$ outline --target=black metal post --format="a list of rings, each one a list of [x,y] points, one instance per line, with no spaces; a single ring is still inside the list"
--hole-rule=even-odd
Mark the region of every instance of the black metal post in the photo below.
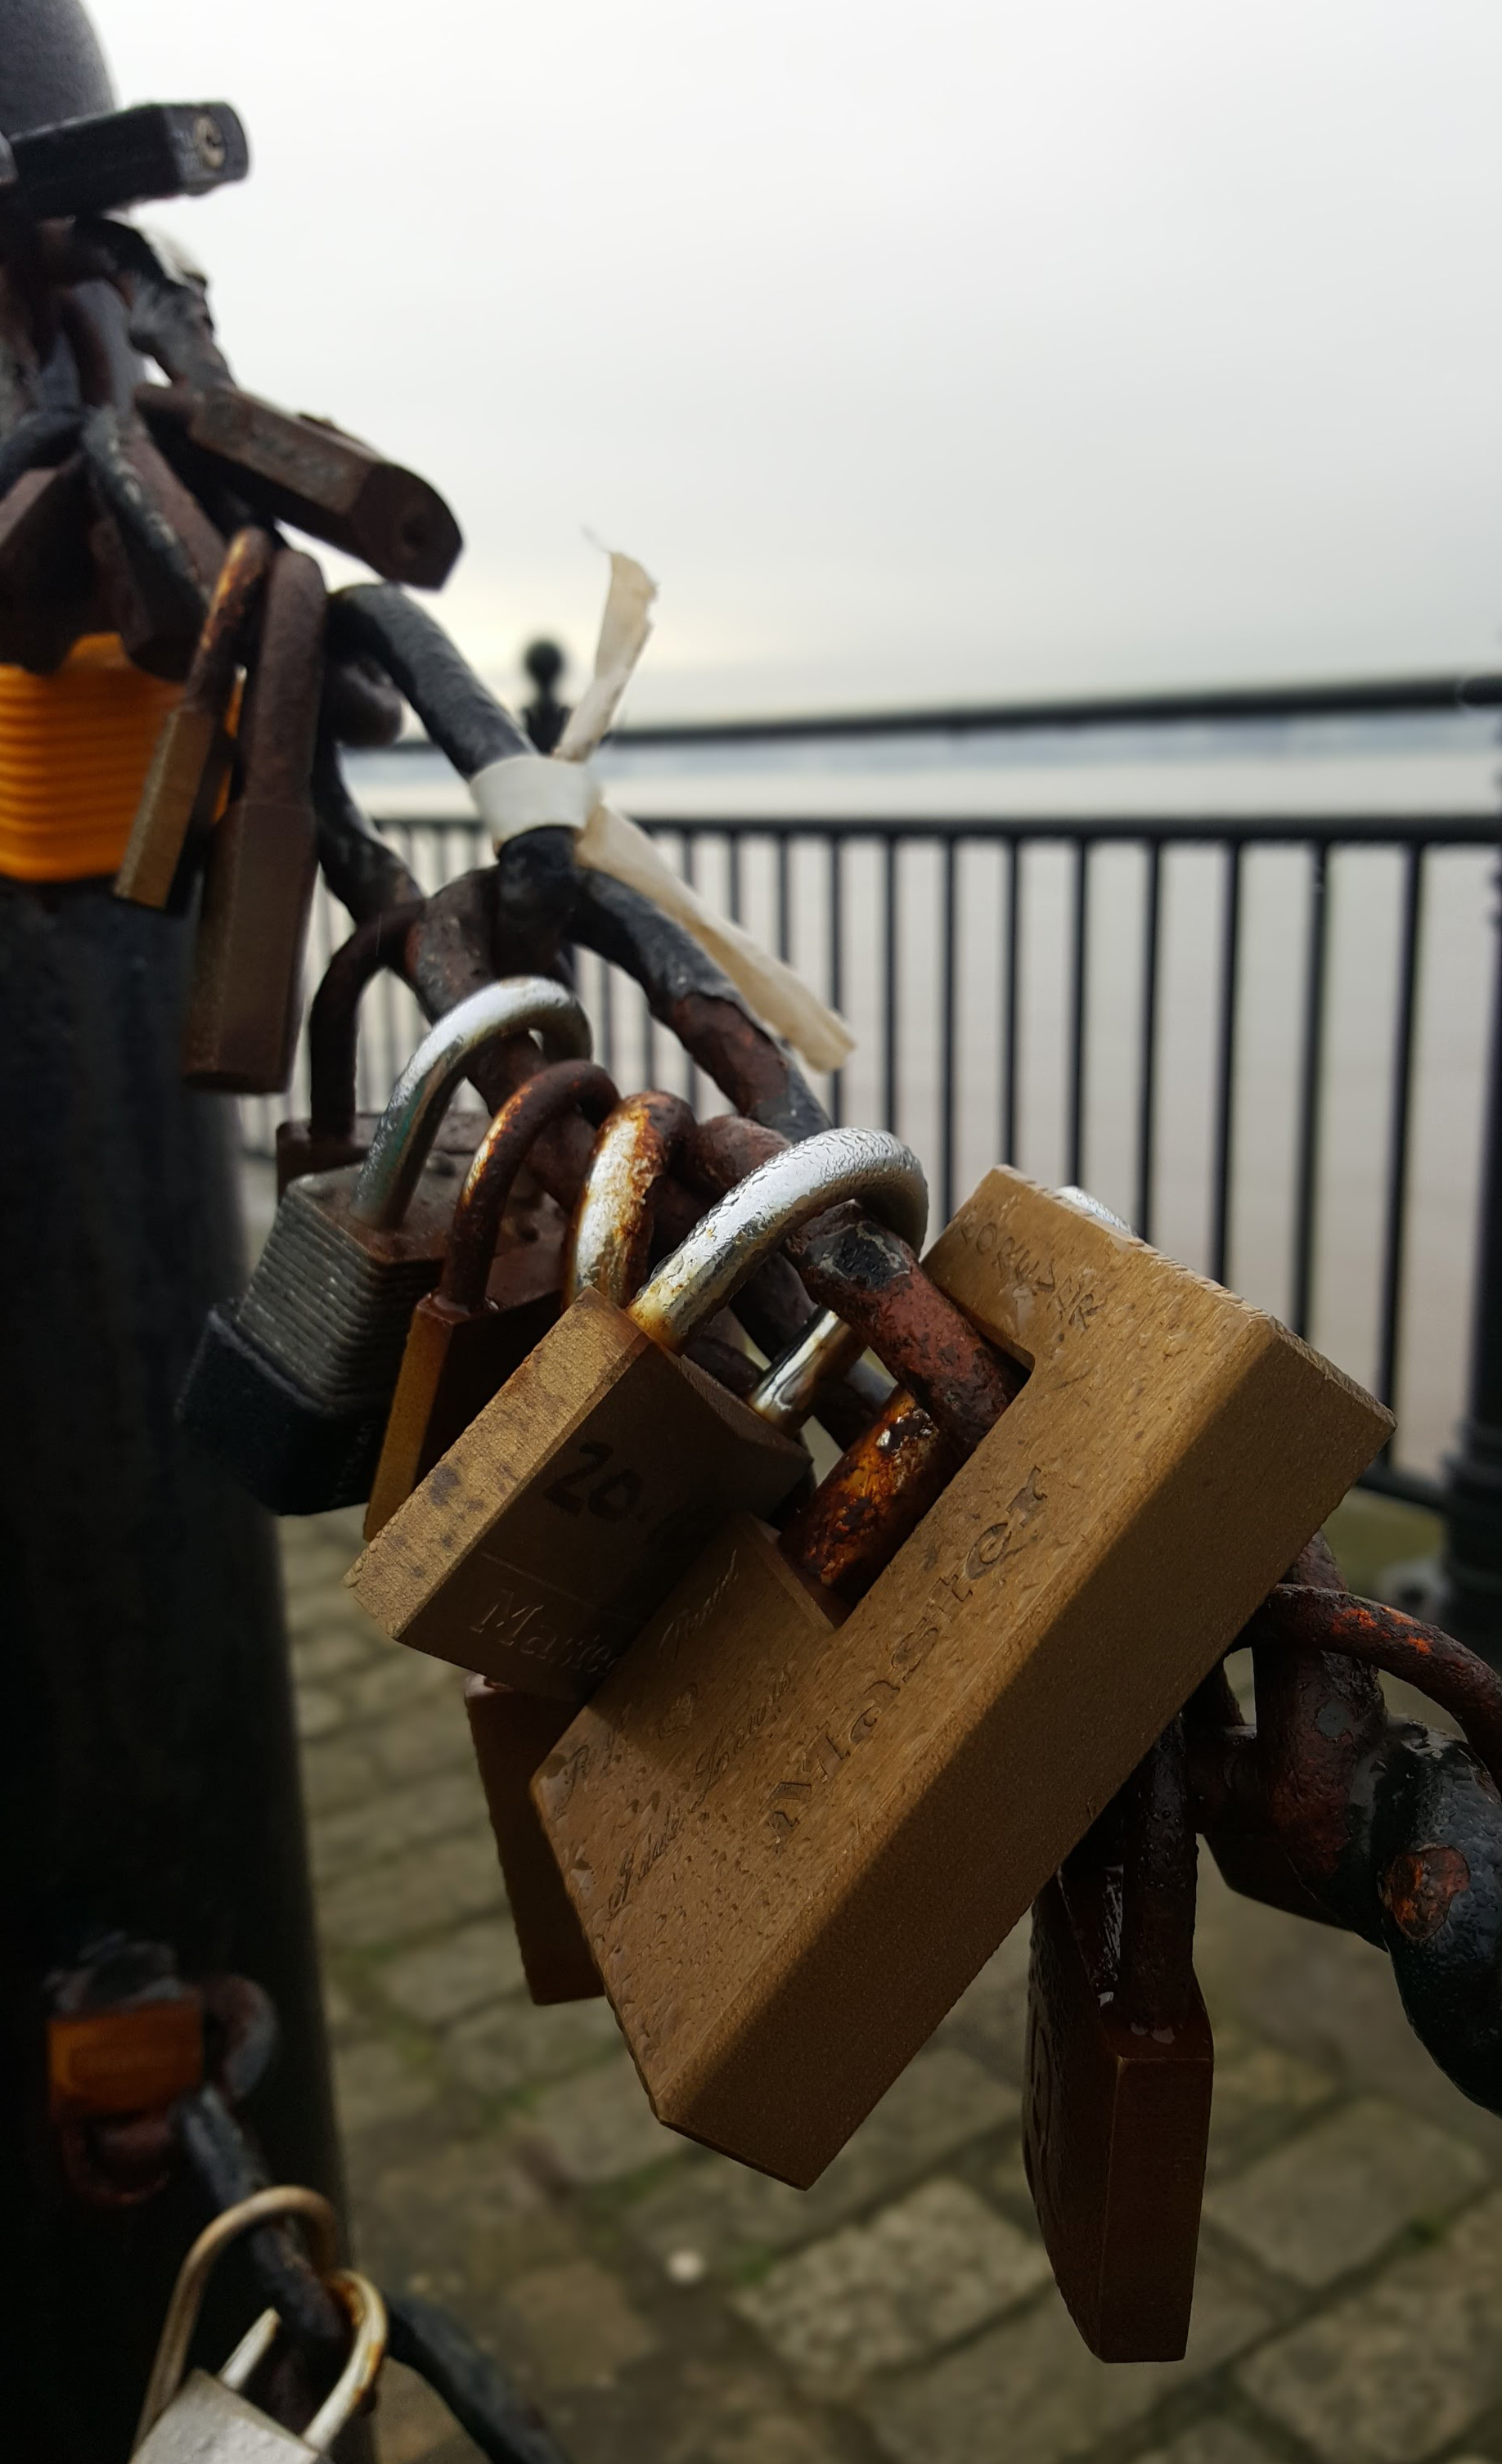
[[[1479,1202],[1468,1411],[1460,1428],[1457,1451],[1447,1461],[1445,1529],[1438,1617],[1448,1631],[1502,1665],[1502,913],[1494,907],[1493,985]],[[1502,871],[1492,889],[1502,890]]]
[[[173,2275],[206,2210],[187,2179],[141,2206],[89,2207],[64,2181],[46,2111],[44,1980],[109,1929],[174,1947],[183,1975],[235,1971],[268,1988],[280,2017],[280,2057],[245,2114],[264,2144],[273,2177],[340,2192],[276,1568],[270,1525],[176,1430],[173,1405],[208,1304],[238,1287],[242,1268],[228,1101],[185,1090],[178,1070],[186,928],[115,900],[101,880],[39,891],[0,880],[0,1066],[4,1132],[0,1221],[0,1548],[5,1718],[0,1727],[0,2369],[10,2447],[55,2464],[107,2464],[125,2455]]]

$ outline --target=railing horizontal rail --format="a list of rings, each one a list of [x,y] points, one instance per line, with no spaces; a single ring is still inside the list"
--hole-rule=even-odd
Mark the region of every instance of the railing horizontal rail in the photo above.
[[[1232,725],[1236,723],[1474,713],[1502,706],[1502,673],[1490,672],[1368,680],[1346,680],[1105,695],[1049,697],[1029,701],[631,724],[617,730],[612,740],[619,745],[663,747],[932,735],[1033,733],[1174,725]],[[394,750],[427,750],[426,738],[408,738]]]

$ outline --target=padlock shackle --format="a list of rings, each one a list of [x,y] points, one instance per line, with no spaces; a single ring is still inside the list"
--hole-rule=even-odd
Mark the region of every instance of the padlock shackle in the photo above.
[[[250,525],[233,534],[212,587],[184,686],[180,708],[222,721],[227,712],[246,633],[276,549],[276,541],[266,529]]]
[[[335,2270],[321,2279],[349,2317],[352,2332],[350,2349],[335,2385],[298,2437],[315,2455],[323,2453],[367,2399],[386,2357],[389,2323],[384,2298],[371,2279],[353,2270]],[[269,2355],[283,2325],[275,2308],[263,2312],[216,2375],[230,2392],[240,2394]]]
[[[475,1156],[457,1200],[436,1297],[473,1315],[482,1305],[502,1220],[518,1175],[537,1138],[556,1121],[577,1108],[595,1124],[604,1121],[620,1099],[614,1083],[604,1069],[591,1061],[564,1061],[546,1066],[519,1087],[496,1114]]]
[[[700,1324],[730,1301],[751,1274],[799,1225],[847,1200],[858,1199],[914,1247],[921,1245],[927,1225],[928,1193],[922,1167],[908,1146],[889,1133],[845,1127],[824,1131],[771,1157],[725,1196],[698,1223],[641,1291],[627,1312],[636,1326],[670,1352],[679,1352]]]
[[[795,1434],[815,1412],[821,1388],[829,1378],[846,1376],[868,1349],[864,1336],[830,1309],[818,1312],[764,1372],[748,1397],[750,1408],[770,1425],[790,1434]]]
[[[309,1009],[309,1129],[319,1136],[351,1137],[357,1121],[358,1017],[363,996],[375,976],[386,967],[401,975],[406,935],[422,915],[425,902],[421,898],[380,909],[365,920],[331,957]]]
[[[634,1094],[621,1101],[601,1127],[572,1217],[564,1263],[563,1291],[565,1306],[585,1288],[593,1289],[623,1309],[633,1299],[645,1276],[652,1225],[652,1199],[661,1179],[672,1167],[696,1123],[691,1107],[678,1096],[656,1089]]]
[[[563,985],[543,977],[520,977],[486,985],[444,1015],[424,1038],[402,1073],[377,1127],[368,1155],[356,1180],[349,1210],[354,1219],[375,1228],[390,1229],[401,1220],[430,1153],[452,1094],[468,1074],[476,1057],[495,1044],[535,1028],[548,1060],[589,1059],[592,1036],[583,1009]]]
[[[221,2212],[199,2234],[186,2255],[174,2284],[132,2446],[138,2448],[170,2401],[180,2383],[210,2273],[224,2250],[242,2235],[265,2224],[298,2216],[309,2226],[315,2268],[326,2278],[338,2255],[338,2221],[331,2204],[318,2192],[299,2185],[265,2187]]]

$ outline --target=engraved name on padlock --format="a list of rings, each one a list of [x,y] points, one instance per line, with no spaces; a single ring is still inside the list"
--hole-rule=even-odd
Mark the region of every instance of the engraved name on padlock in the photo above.
[[[1390,1415],[1265,1314],[1009,1171],[995,1171],[961,1210],[926,1263],[935,1282],[991,1341],[1031,1365],[1027,1383],[844,1623],[816,1599],[750,1515],[727,1525],[560,1743],[533,1793],[659,2119],[802,2186],[820,2172],[926,2038],[1388,1433]]]

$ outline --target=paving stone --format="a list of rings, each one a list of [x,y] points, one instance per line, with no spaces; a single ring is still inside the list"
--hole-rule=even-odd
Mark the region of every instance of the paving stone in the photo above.
[[[1011,1933],[957,2002],[940,2029],[941,2040],[958,2044],[1020,2087],[1023,2080],[1027,1971],[1031,1925],[1026,1918]]]
[[[834,2464],[834,2452],[807,2423],[787,2413],[755,2412],[742,2423],[712,2434],[695,2438],[692,2453],[708,2464]]]
[[[543,2093],[529,2115],[532,2131],[552,2157],[564,2178],[576,2184],[600,2184],[614,2181],[686,2151],[687,2142],[656,2122],[630,2057],[624,2054]]]
[[[1027,2312],[989,2330],[953,2355],[860,2398],[858,2407],[881,2446],[901,2464],[919,2456],[932,2464],[1058,2464],[1146,2422],[1157,2405],[1177,2389],[1189,2387],[1254,2342],[1272,2323],[1265,2305],[1209,2255],[1202,2255],[1188,2353],[1182,2362],[1124,2366],[1100,2364],[1085,2349],[1058,2294],[1051,2291]]]
[[[349,1617],[351,1595],[343,1589],[341,1571],[332,1567],[326,1573],[320,1566],[288,1594],[286,1613],[287,1631],[295,1646],[317,1632],[333,1627],[344,1627],[352,1633],[358,1632]]]
[[[971,2190],[948,2179],[930,2181],[866,2225],[849,2227],[775,2266],[763,2281],[736,2295],[735,2305],[806,2384],[826,2391],[852,2387],[864,2374],[914,2362],[974,2330],[1035,2290],[1050,2274],[1046,2257]]]
[[[295,1691],[295,1717],[298,1735],[300,1739],[311,1740],[328,1735],[343,1724],[344,1711],[338,1698],[327,1686],[300,1685]]]
[[[396,2048],[381,2038],[366,2038],[336,2049],[333,2059],[336,2102],[342,2132],[350,2133],[408,2117],[432,2102],[436,2090],[433,2079],[406,2062]]]
[[[383,1996],[412,2018],[437,2025],[452,2021],[522,1987],[524,1980],[515,1931],[508,1918],[480,1920],[384,1964],[375,1978]]]
[[[389,2361],[383,2366],[379,2383],[379,2399],[373,2418],[378,2464],[428,2464],[455,2440],[455,2425],[446,2407],[423,2379],[414,2372]],[[474,2455],[478,2452],[460,2437],[455,2455]]]
[[[385,1775],[370,1748],[371,1730],[353,1732],[342,1728],[320,1739],[301,1741],[300,1756],[304,1800],[311,1815],[320,1815],[369,1798],[383,1784]]]
[[[514,1996],[457,2024],[443,2038],[443,2057],[454,2073],[480,2096],[508,2096],[526,2084],[575,2071],[619,2042],[619,2029],[605,1999],[539,2007],[520,1996]]]
[[[353,2169],[357,2251],[379,2280],[437,2299],[479,2307],[481,2329],[512,2275],[581,2255],[572,2223],[526,2164],[515,2134],[493,2131],[412,2146],[385,2146],[382,2164],[357,2163]],[[441,2128],[445,2118],[431,2111],[413,2127],[413,2138]]]
[[[545,2384],[554,2387],[609,2387],[622,2369],[657,2349],[658,2336],[630,2303],[620,2281],[591,2261],[584,2259],[517,2277],[507,2288],[507,2300],[523,2321],[536,2365]]]
[[[630,2232],[664,2261],[685,2250],[696,2252],[713,2267],[731,2265],[748,2251],[785,2248],[823,2233],[951,2157],[968,2141],[1017,2123],[1020,2098],[955,2046],[935,2045],[917,2057],[811,2189],[800,2191],[720,2159],[708,2160],[642,2200],[628,2215]]]
[[[1502,2193],[1467,2211],[1439,2244],[1392,2264],[1382,2275],[1252,2356],[1240,2369],[1241,2384],[1269,2415],[1320,2454],[1342,2464],[1412,2464],[1440,2453],[1502,2399],[1502,2341],[1496,2326],[1502,2308]]]
[[[294,1672],[298,1683],[314,1682],[334,1677],[369,1659],[368,1638],[348,1628],[347,1624],[331,1622],[320,1624],[295,1640],[293,1650]]]
[[[364,2025],[361,2015],[349,1996],[336,1979],[325,1975],[322,1981],[322,1996],[325,2024],[331,2039],[346,2037]]]
[[[1270,2450],[1235,2422],[1213,2418],[1191,2429],[1164,2448],[1156,2448],[1138,2459],[1138,2464],[1274,2464]]]
[[[310,1828],[314,1880],[320,1881],[399,1852],[412,1852],[435,1839],[464,1829],[485,1830],[484,1803],[477,1776],[473,1770],[458,1770],[431,1776],[403,1788],[387,1788],[368,1803],[317,1817]]]
[[[383,1654],[342,1681],[342,1695],[350,1719],[370,1719],[441,1692],[453,1696],[459,1692],[463,1682],[456,1669],[425,1654],[384,1641]],[[380,1635],[372,1623],[370,1632]]]
[[[1248,2248],[1262,2264],[1309,2289],[1319,2289],[1370,2261],[1406,2227],[1434,2223],[1487,2185],[1491,2171],[1478,2150],[1380,2101],[1364,2098],[1310,2127],[1231,2181],[1222,2183],[1206,2193],[1206,2218]]]
[[[1216,2031],[1214,2087],[1206,2175],[1213,2183],[1244,2167],[1252,2158],[1262,2154],[1339,2092],[1336,2077],[1275,2045],[1263,2043],[1233,2025]]]
[[[474,1770],[474,1754],[460,1689],[438,1688],[435,1697],[404,1707],[399,1717],[387,1718],[358,1732],[381,1775],[390,1780],[413,1779],[432,1771],[458,1765]]]
[[[501,1900],[501,1883],[494,1844],[487,1829],[484,1834],[467,1833],[435,1842],[409,1858],[357,1869],[323,1886],[318,1904],[320,1928],[328,1941],[351,1948],[392,1945],[448,1923],[493,1909]]]

